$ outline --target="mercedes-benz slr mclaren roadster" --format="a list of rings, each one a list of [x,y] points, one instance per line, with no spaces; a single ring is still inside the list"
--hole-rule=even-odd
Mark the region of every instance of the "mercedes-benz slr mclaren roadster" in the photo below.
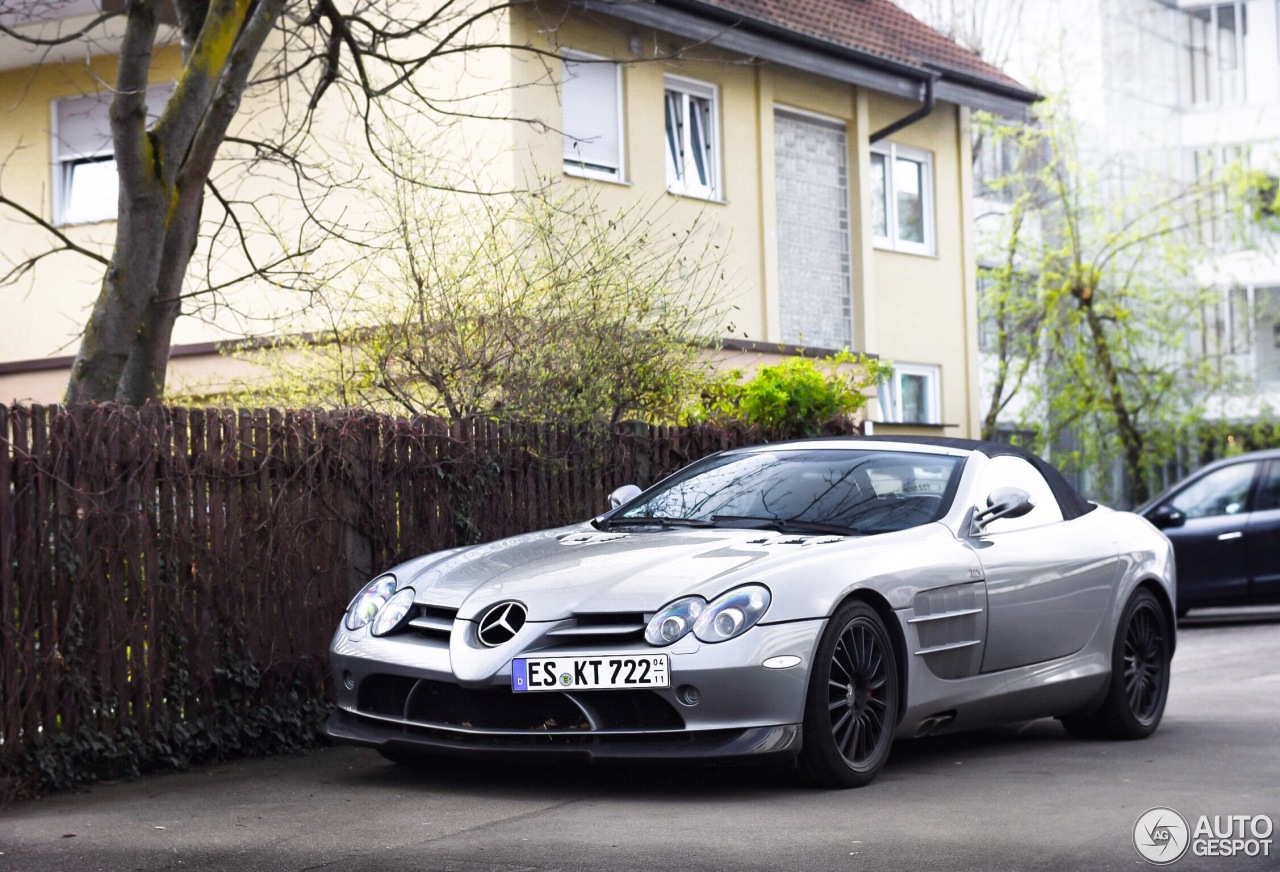
[[[1156,730],[1165,706],[1175,641],[1174,565],[1169,541],[1143,518],[1086,503],[1046,462],[1015,447],[960,439],[814,439],[730,450],[702,459],[643,492],[630,485],[613,494],[614,508],[589,522],[420,557],[378,576],[352,600],[330,647],[338,704],[326,727],[333,739],[374,747],[395,761],[431,754],[576,756],[585,759],[794,759],[810,781],[826,787],[856,787],[870,782],[885,763],[894,739],[1056,716],[1073,735],[1139,739]]]

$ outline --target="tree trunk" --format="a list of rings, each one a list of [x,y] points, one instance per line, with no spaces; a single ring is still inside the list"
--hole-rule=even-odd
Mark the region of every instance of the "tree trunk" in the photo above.
[[[1150,496],[1143,467],[1143,435],[1135,424],[1127,403],[1119,376],[1115,368],[1109,340],[1102,322],[1090,302],[1082,306],[1090,333],[1092,349],[1102,370],[1111,409],[1115,417],[1118,435],[1121,441],[1126,478],[1130,498],[1137,504],[1144,503]]]
[[[167,202],[153,139],[146,132],[146,90],[152,50],[157,29],[156,0],[135,0],[130,4],[128,24],[121,46],[116,92],[109,111],[120,185],[115,248],[72,369],[66,395],[67,403],[115,399],[122,372],[133,348],[145,312],[153,296],[161,258]]]
[[[203,185],[197,185],[194,189],[182,190],[178,197],[178,203],[168,227],[156,284],[156,292],[145,312],[132,350],[118,385],[117,398],[120,402],[137,405],[163,397],[174,325],[181,312],[182,291],[187,270],[196,242],[203,199]]]
[[[174,92],[152,131],[146,129],[146,92],[157,25],[157,0],[129,0],[115,95],[111,108],[112,135],[121,186],[114,253],[72,369],[66,395],[67,403],[112,400],[134,404],[163,396],[173,326],[181,311],[182,287],[197,238],[205,185],[228,128],[238,110],[252,64],[281,13],[283,0],[174,0],[183,34],[185,65]]]

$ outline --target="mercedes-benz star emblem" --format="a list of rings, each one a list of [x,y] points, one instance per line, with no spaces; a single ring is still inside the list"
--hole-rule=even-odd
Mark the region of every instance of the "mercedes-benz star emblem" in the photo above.
[[[520,602],[508,601],[493,606],[484,613],[478,624],[478,637],[481,643],[489,647],[496,647],[512,639],[524,625],[527,618],[526,609]]]

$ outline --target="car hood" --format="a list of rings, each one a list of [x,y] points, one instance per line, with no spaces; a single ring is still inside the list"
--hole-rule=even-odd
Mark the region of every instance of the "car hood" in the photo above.
[[[519,600],[528,607],[530,621],[551,621],[577,613],[654,611],[679,595],[700,594],[710,599],[734,585],[752,581],[783,562],[814,554],[816,550],[848,540],[841,536],[787,535],[748,529],[690,529],[686,528],[600,531],[585,525],[518,536],[479,546],[420,557],[393,570],[400,582],[414,586],[418,602],[458,609],[458,618],[473,620],[490,604],[507,599]]]

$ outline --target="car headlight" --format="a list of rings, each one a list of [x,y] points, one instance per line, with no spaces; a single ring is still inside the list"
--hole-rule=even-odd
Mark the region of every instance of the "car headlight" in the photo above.
[[[715,643],[729,640],[743,633],[757,623],[767,610],[771,601],[770,591],[762,585],[749,585],[729,591],[712,602],[696,619],[693,626],[693,632],[698,639],[707,643]]]
[[[357,630],[369,623],[383,606],[395,594],[397,581],[394,575],[386,574],[373,579],[352,601],[345,616],[345,625],[348,630]]]
[[[415,590],[411,587],[405,587],[396,592],[378,611],[372,622],[371,633],[375,636],[383,636],[396,630],[401,626],[412,610],[415,598]]]
[[[692,596],[677,600],[667,605],[652,618],[646,627],[645,638],[651,645],[664,646],[676,642],[690,631],[699,615],[706,609],[707,603],[702,597]]]
[[[703,642],[714,643],[725,641],[740,635],[758,622],[768,608],[771,601],[770,591],[762,585],[748,585],[727,592],[709,604],[700,596],[690,596],[669,603],[650,620],[646,628],[645,637],[649,644],[656,646],[670,645],[691,632]]]

